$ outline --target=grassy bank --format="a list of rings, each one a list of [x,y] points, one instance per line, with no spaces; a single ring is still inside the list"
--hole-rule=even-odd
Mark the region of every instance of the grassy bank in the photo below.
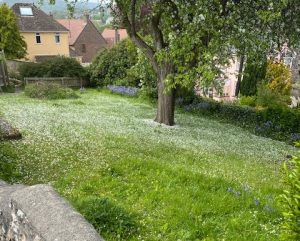
[[[281,191],[281,161],[296,150],[292,147],[284,143],[256,136],[240,128],[208,118],[195,116],[187,113],[176,113],[176,127],[165,127],[154,123],[155,108],[138,100],[94,91],[89,91],[76,100],[34,100],[19,94],[0,95],[1,111],[6,119],[22,131],[24,138],[20,141],[0,143],[1,160],[14,165],[14,171],[4,179],[30,184],[50,183],[93,223],[106,240],[278,240],[278,230],[281,217],[276,206],[276,197]]]

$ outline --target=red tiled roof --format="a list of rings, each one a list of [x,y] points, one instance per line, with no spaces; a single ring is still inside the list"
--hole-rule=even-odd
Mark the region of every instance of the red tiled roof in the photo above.
[[[115,30],[113,29],[107,29],[107,28],[102,32],[102,36],[105,38],[108,43],[113,43],[115,42],[114,38],[115,40]],[[120,36],[120,40],[126,39],[128,36],[126,29],[118,29],[118,32]]]
[[[85,20],[73,19],[61,19],[56,21],[60,22],[59,23],[69,30],[69,44],[72,45],[73,45],[83,30],[87,24]]]

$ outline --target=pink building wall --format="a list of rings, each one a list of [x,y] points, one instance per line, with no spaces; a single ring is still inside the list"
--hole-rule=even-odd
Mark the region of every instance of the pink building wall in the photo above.
[[[235,99],[235,94],[236,86],[238,79],[238,73],[240,65],[238,58],[235,57],[232,61],[231,59],[228,67],[223,70],[225,75],[225,83],[223,91],[225,100],[226,99],[233,100]]]

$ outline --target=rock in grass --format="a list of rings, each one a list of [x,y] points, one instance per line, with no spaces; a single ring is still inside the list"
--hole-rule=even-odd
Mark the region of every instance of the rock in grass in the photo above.
[[[0,118],[0,139],[5,140],[15,140],[23,138],[19,130],[13,127],[6,121]]]

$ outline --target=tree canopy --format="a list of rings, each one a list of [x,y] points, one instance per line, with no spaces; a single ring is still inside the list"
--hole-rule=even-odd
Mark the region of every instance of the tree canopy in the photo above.
[[[178,86],[193,87],[196,81],[200,81],[203,86],[208,85],[216,79],[223,76],[222,70],[229,62],[230,58],[237,56],[243,56],[247,54],[260,53],[265,54],[275,47],[280,48],[286,41],[291,45],[297,45],[299,41],[300,8],[297,0],[172,0],[110,0],[111,8],[119,25],[126,28],[129,35],[133,42],[142,50],[149,60],[158,78],[158,110],[155,120],[170,125],[174,124],[174,105],[175,91]],[[150,41],[145,41],[150,38]]]
[[[185,86],[193,86],[195,80],[200,81],[205,85],[210,83],[222,74],[221,68],[227,65],[229,59],[234,56],[251,52],[260,52],[267,53],[276,42],[279,46],[293,36],[297,33],[297,14],[292,12],[300,8],[295,6],[297,1],[291,0],[193,0],[188,1],[180,0],[115,0],[113,6],[114,12],[121,25],[126,27],[130,37],[137,46],[143,50],[151,62],[154,69],[158,76],[163,72],[167,72],[163,77],[161,90],[166,95],[174,90],[178,85]],[[152,37],[152,42],[145,42],[143,36],[147,33]],[[166,104],[170,105],[173,101],[162,101]],[[158,120],[163,123],[169,123],[168,121]]]
[[[23,58],[26,54],[26,44],[22,37],[21,37],[17,24],[17,20],[15,15],[11,9],[5,4],[0,4],[0,50],[4,50],[5,56],[12,59],[15,58]]]

